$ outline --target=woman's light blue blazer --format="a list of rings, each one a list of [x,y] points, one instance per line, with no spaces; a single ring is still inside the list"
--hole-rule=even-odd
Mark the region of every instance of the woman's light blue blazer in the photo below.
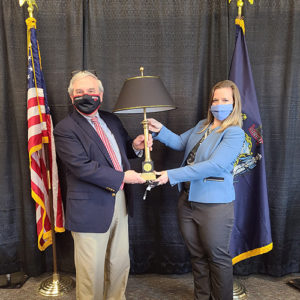
[[[185,165],[187,157],[193,148],[205,133],[200,133],[205,120],[202,120],[193,128],[180,135],[178,135],[163,126],[159,133],[153,139],[158,140],[174,150],[185,151],[184,158],[181,167],[167,171],[171,186],[177,184],[180,192],[182,189],[182,182],[190,181],[191,182],[188,200],[191,201],[205,203],[227,203],[235,200],[235,193],[233,183],[233,175],[232,173],[235,162],[240,153],[245,137],[244,131],[239,126],[230,126],[222,132],[217,132],[219,127],[215,128],[201,144],[196,153],[194,165],[190,166]],[[222,180],[216,181],[208,177],[218,177]]]

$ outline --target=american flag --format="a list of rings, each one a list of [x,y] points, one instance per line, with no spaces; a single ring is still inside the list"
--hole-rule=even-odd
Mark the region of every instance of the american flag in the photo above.
[[[57,170],[55,147],[53,133],[53,126],[47,99],[45,84],[41,66],[41,61],[39,48],[36,36],[36,21],[33,17],[26,20],[27,27],[28,45],[28,83],[27,106],[28,134],[28,146],[30,166],[31,186],[31,194],[36,206],[36,218],[38,241],[38,248],[42,251],[52,244],[50,214],[50,206],[48,192],[48,186],[46,159],[48,156],[50,180],[53,197],[54,225],[55,231],[60,232],[64,232],[64,215]]]

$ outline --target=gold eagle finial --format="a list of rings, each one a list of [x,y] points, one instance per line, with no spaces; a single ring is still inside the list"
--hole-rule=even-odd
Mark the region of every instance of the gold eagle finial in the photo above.
[[[242,16],[242,8],[244,4],[244,1],[242,0],[237,0],[238,13],[238,17],[241,18]],[[248,0],[248,1],[252,6],[254,1],[254,0]],[[227,0],[229,1],[229,5],[230,4],[232,0]]]
[[[38,8],[38,7],[35,0],[19,0],[19,4],[21,8],[23,6],[26,1],[28,5],[28,7],[29,17],[33,17],[34,6],[35,6],[37,10]]]

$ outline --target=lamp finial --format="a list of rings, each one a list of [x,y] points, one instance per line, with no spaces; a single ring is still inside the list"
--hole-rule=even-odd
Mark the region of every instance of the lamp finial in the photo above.
[[[144,67],[142,65],[140,68],[141,75],[143,78],[144,74],[143,76]]]

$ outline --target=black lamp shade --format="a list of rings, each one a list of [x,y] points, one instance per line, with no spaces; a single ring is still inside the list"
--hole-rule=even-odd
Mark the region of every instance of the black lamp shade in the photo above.
[[[147,112],[155,112],[171,110],[176,108],[168,92],[160,78],[157,76],[140,76],[127,79],[124,84],[122,88],[116,104],[113,111],[116,113],[143,113],[145,107]]]

